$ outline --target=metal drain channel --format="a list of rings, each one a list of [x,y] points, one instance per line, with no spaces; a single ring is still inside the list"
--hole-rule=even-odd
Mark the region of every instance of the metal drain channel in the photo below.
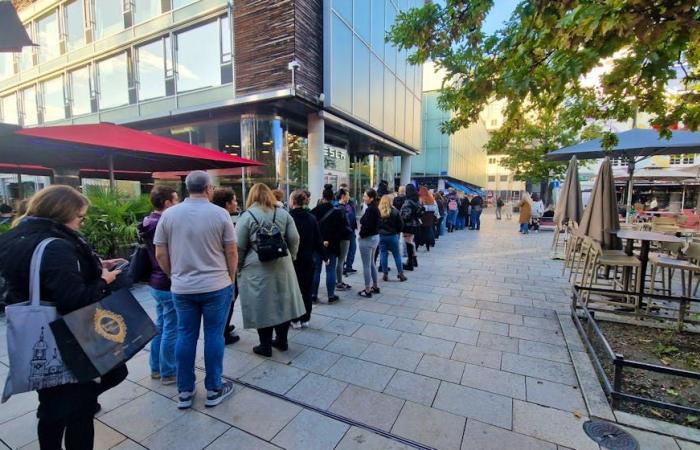
[[[282,394],[279,394],[257,386],[235,379],[221,376],[240,385],[294,404],[303,408],[311,410],[325,416],[352,426],[364,429],[392,440],[397,441],[405,445],[421,450],[436,450],[432,447],[429,447],[411,440],[360,422],[355,421],[349,418],[335,414],[290,398]]]

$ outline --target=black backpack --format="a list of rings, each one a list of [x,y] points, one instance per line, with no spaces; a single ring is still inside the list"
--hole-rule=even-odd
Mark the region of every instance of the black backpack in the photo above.
[[[245,211],[251,215],[257,226],[257,233],[256,248],[254,248],[258,255],[260,262],[268,262],[278,258],[284,257],[288,255],[288,247],[280,229],[275,222],[277,208],[275,207],[271,224],[265,223],[263,226],[249,210]]]

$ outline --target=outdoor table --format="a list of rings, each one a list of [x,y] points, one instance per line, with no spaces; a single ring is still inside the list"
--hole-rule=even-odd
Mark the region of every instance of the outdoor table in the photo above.
[[[638,276],[642,276],[639,289],[640,301],[644,291],[644,281],[648,264],[650,247],[651,242],[681,243],[685,244],[686,240],[678,237],[674,235],[670,235],[658,232],[629,230],[618,230],[616,231],[608,231],[612,234],[614,234],[619,238],[626,239],[625,253],[630,256],[633,256],[633,244],[635,240],[641,241],[641,246],[639,258],[641,263],[640,271]]]

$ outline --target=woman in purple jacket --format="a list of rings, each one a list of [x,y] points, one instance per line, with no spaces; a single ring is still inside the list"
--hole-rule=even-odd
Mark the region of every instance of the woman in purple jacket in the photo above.
[[[158,333],[151,342],[150,360],[151,374],[151,379],[160,379],[163,385],[170,385],[176,382],[176,370],[175,349],[177,326],[177,317],[170,289],[170,279],[161,269],[156,259],[153,239],[158,222],[166,209],[178,203],[178,195],[174,189],[164,186],[155,186],[150,195],[150,200],[154,210],[150,215],[144,218],[142,223],[138,226],[140,237],[147,247],[151,266],[151,274],[149,279],[150,291],[157,304],[157,322]]]

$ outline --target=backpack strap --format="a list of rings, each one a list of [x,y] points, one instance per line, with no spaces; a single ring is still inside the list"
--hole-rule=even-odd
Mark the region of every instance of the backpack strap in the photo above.
[[[331,214],[335,211],[335,209],[337,208],[333,207],[326,213],[325,213],[323,217],[319,220],[319,224],[324,222],[325,220],[329,218]]]

